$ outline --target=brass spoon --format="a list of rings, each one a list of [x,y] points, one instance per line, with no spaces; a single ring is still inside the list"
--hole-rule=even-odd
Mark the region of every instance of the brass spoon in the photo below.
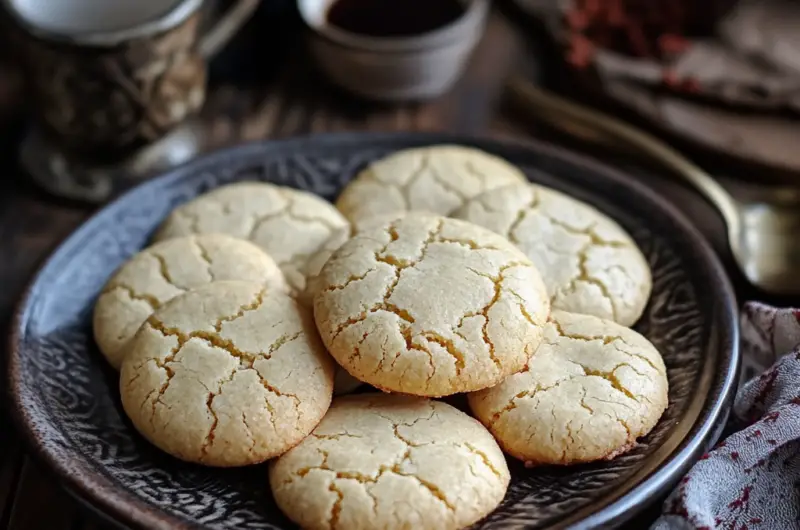
[[[560,131],[577,138],[618,151],[634,150],[686,181],[704,196],[719,212],[725,221],[730,248],[737,264],[750,283],[768,293],[783,295],[800,295],[800,191],[792,189],[770,190],[768,197],[762,201],[744,204],[737,201],[711,176],[673,149],[654,137],[616,119],[551,94],[521,78],[511,79],[509,87],[511,94],[539,119]]]

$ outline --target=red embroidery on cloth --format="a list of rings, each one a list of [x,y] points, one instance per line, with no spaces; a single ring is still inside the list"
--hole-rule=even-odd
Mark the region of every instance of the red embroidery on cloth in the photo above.
[[[745,438],[746,441],[750,441],[754,439],[755,438],[762,436],[762,434],[761,430],[757,429],[750,434]]]
[[[776,421],[780,416],[780,412],[778,411],[774,411],[764,416],[762,421],[765,423],[772,423]]]
[[[752,489],[752,486],[745,486],[742,490],[740,496],[729,504],[728,507],[734,510],[738,510],[742,509],[746,511],[749,507],[750,493]]]

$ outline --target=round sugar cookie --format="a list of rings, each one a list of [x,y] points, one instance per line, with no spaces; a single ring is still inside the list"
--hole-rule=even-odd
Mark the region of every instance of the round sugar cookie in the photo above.
[[[281,454],[300,442],[322,419],[332,400],[334,364],[317,337],[310,312],[290,296],[251,282],[221,281],[194,290],[173,299],[148,318],[130,342],[121,370],[120,389],[124,409],[138,431],[160,449],[182,460],[211,466],[226,467],[255,464]]]
[[[123,359],[124,346],[152,312],[174,297],[190,289],[219,280],[241,280],[262,283],[275,290],[289,292],[289,288],[280,270],[273,259],[252,243],[225,235],[208,234],[174,239],[156,244],[137,254],[120,267],[104,288],[95,305],[93,319],[93,332],[98,347],[114,368],[119,369]]]
[[[613,458],[633,448],[637,439],[652,431],[668,404],[668,383],[665,366],[659,352],[647,339],[629,328],[592,316],[553,311],[544,333],[544,341],[523,372],[513,375],[495,387],[468,395],[469,404],[476,417],[489,428],[506,452],[530,465],[549,464],[575,464]]]
[[[640,317],[650,296],[652,285],[651,273],[647,261],[630,236],[616,222],[589,205],[551,189],[539,185],[525,184],[500,188],[474,198],[452,216],[486,227],[512,241],[531,259],[540,271],[550,294],[553,308],[577,313],[590,314],[628,326],[633,325]]]
[[[356,227],[373,216],[416,211],[442,215],[448,215],[471,198],[484,192],[501,186],[528,181],[523,173],[517,168],[503,159],[474,148],[452,145],[438,145],[429,147],[406,149],[372,163],[357,176],[343,191],[336,202],[337,207]]]
[[[316,195],[296,189],[258,182],[241,182],[222,187],[201,196],[175,209],[164,222],[156,236],[156,241],[197,233],[222,233],[251,241],[265,250],[280,266],[291,286],[300,294],[305,289],[305,278],[303,272],[308,258],[321,248],[334,232],[349,225],[332,205]]]
[[[310,530],[348,529],[353,530],[383,529],[454,530],[466,527],[488,515],[502,501],[510,480],[507,464],[498,444],[479,422],[446,403],[408,396],[365,394],[336,399],[325,418],[308,438],[271,464],[269,475],[272,492],[280,509],[300,527]]]
[[[483,228],[458,220],[415,214],[359,234],[341,246],[323,268],[314,302],[315,318],[324,343],[335,359],[354,377],[386,391],[434,397],[486,388],[521,370],[540,343],[543,326],[549,313],[549,301],[539,274],[528,258],[505,239]]]

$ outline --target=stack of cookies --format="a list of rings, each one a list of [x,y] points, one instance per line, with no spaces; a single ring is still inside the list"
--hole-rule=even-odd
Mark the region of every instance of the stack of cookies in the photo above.
[[[156,446],[182,460],[210,466],[244,466],[274,458],[268,476],[277,505],[302,528],[463,528],[485,517],[502,501],[511,478],[503,452],[532,465],[563,465],[609,459],[630,449],[654,427],[667,405],[667,374],[659,351],[631,328],[643,311],[652,288],[649,268],[637,246],[620,226],[590,206],[528,181],[516,167],[494,156],[466,147],[436,146],[398,152],[365,168],[343,191],[335,207],[308,193],[261,183],[238,183],[218,189],[174,210],[158,231],[155,243],[120,268],[98,299],[94,321],[97,344],[113,366],[121,369],[120,388],[123,406],[137,430]],[[473,417],[436,398],[465,392]],[[364,384],[383,391],[336,397]]]

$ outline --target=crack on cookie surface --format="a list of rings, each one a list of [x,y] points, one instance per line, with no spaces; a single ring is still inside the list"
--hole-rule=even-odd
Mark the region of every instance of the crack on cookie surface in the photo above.
[[[587,266],[588,257],[587,253],[591,243],[578,252],[578,262],[579,274],[571,279],[570,283],[565,288],[557,290],[551,298],[552,301],[560,294],[567,294],[576,292],[580,281],[595,286],[600,290],[601,296],[608,300],[611,313],[611,320],[617,321],[618,308],[615,300],[607,286],[600,280],[591,274]]]
[[[472,160],[466,160],[463,166],[466,171],[470,174],[476,177],[481,183],[481,188],[485,190],[489,186],[490,178],[488,174],[482,172],[476,167]]]
[[[405,202],[407,211],[413,210],[412,203],[410,196],[410,190],[422,176],[428,168],[429,160],[427,154],[423,153],[420,159],[420,164],[408,180],[404,185],[399,185],[395,183],[391,183],[380,180],[384,184],[394,185],[400,192]]]
[[[377,268],[371,268],[360,275],[351,275],[343,284],[335,285],[331,285],[325,288],[322,292],[326,293],[344,289],[353,283],[364,280],[369,274],[377,271]]]
[[[148,254],[154,257],[157,261],[159,266],[158,269],[159,272],[165,282],[179,290],[184,291],[186,290],[177,284],[175,282],[171,276],[168,265],[167,261],[164,257],[157,253],[152,251],[148,253]]]
[[[639,401],[636,396],[627,389],[618,379],[614,371],[607,371],[593,370],[583,365],[581,365],[585,372],[585,376],[600,377],[606,381],[617,391],[623,394],[627,397],[637,402]]]
[[[221,332],[222,325],[227,322],[231,322],[240,318],[244,317],[245,313],[251,312],[257,310],[263,305],[266,292],[266,288],[264,288],[257,293],[256,294],[254,300],[249,304],[242,306],[234,315],[220,317],[213,326],[217,333]]]
[[[191,242],[192,246],[196,249],[198,253],[198,257],[205,263],[206,267],[206,271],[210,282],[215,281],[215,276],[213,272],[213,265],[212,260],[208,253],[207,249],[199,242],[197,238],[191,238]]]
[[[572,376],[560,380],[549,386],[543,387],[537,384],[534,389],[521,391],[512,397],[504,407],[491,414],[488,427],[493,428],[503,415],[518,407],[518,401],[525,399],[533,399],[538,393],[547,391],[555,388],[564,383],[581,376]]]
[[[141,301],[147,303],[154,311],[162,305],[156,297],[145,293],[137,293],[133,288],[128,285],[120,283],[114,283],[102,291],[102,294],[108,294],[116,290],[120,290],[126,293],[131,300]]]
[[[666,372],[664,367],[659,367],[647,356],[632,350],[636,349],[634,346],[626,342],[623,337],[613,337],[614,340],[619,342],[631,350],[621,348],[617,344],[617,348],[625,354],[638,358],[647,364],[660,375],[666,377]]]
[[[332,506],[329,521],[329,525],[332,530],[336,530],[341,512],[341,505],[344,499],[344,495],[342,491],[338,489],[334,480],[329,485],[329,490],[335,493],[336,499]]]
[[[362,436],[350,434],[345,432],[336,434],[320,434],[312,432],[309,436],[319,439],[328,440],[339,440],[345,438],[354,438],[358,439],[363,438]]]
[[[487,468],[490,469],[493,474],[499,478],[502,478],[502,473],[492,464],[487,455],[472,444],[466,442],[462,445],[465,447],[472,453],[478,456],[482,461]]]
[[[470,198],[461,189],[451,183],[444,177],[440,173],[433,165],[428,162],[429,172],[431,176],[431,180],[437,184],[446,191],[459,198],[460,204],[461,206]]]
[[[521,224],[526,218],[529,213],[533,213],[538,209],[540,202],[540,198],[538,190],[531,188],[533,195],[532,199],[518,210],[514,220],[507,231],[507,237],[513,244],[519,244],[520,241],[516,234],[516,231]],[[485,204],[481,203],[485,209],[490,210]]]
[[[487,345],[490,358],[498,368],[502,367],[501,361],[496,355],[495,347],[488,333],[488,326],[490,321],[488,313],[492,308],[498,302],[503,291],[502,285],[505,278],[504,273],[509,270],[518,267],[526,267],[530,265],[522,262],[511,262],[499,268],[498,275],[494,276],[483,273],[471,268],[468,268],[471,272],[488,279],[492,282],[494,291],[492,299],[479,311],[468,314],[464,316],[456,327],[462,327],[464,319],[475,316],[482,316],[484,320],[482,327],[483,340]],[[518,305],[524,318],[535,327],[537,327],[529,313],[524,309],[524,305],[520,302]],[[518,294],[511,290],[507,289],[520,300],[523,300]]]
[[[214,398],[222,392],[223,381],[219,386],[217,394],[209,393],[206,402],[206,408],[213,418],[212,424],[206,436],[200,449],[201,460],[207,457],[209,447],[214,443],[215,432],[219,422],[219,419],[212,406]],[[231,377],[228,381],[232,379],[233,375],[232,373]]]

